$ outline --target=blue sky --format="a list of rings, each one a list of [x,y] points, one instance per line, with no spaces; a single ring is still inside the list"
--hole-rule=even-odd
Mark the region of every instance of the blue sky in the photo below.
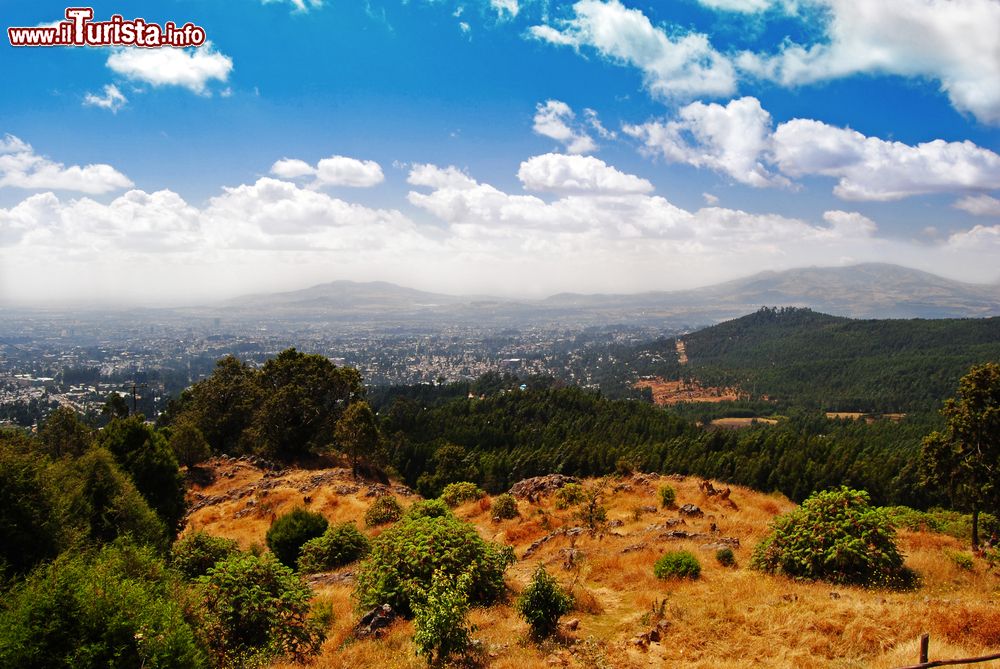
[[[230,1],[147,2],[93,2],[96,21],[118,14],[157,23],[190,21],[205,28],[211,44],[196,50],[0,46],[6,89],[0,107],[0,299],[10,304],[99,301],[185,304],[243,293],[295,288],[333,279],[384,279],[431,290],[537,296],[565,290],[616,292],[692,287],[768,269],[882,260],[980,283],[1000,278],[1000,0],[679,0],[675,2],[498,0]],[[66,6],[42,1],[2,9],[4,27],[46,24],[61,19]]]

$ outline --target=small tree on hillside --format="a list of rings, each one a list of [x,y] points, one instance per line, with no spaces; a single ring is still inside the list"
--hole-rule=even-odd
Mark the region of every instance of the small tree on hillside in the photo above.
[[[973,549],[979,548],[979,513],[984,510],[996,512],[1000,507],[1000,486],[997,481],[998,467],[1000,460],[1000,366],[996,362],[973,367],[960,381],[957,398],[947,400],[941,412],[948,422],[944,432],[935,432],[924,438],[921,455],[921,466],[926,484],[946,490],[955,506],[969,510],[972,515],[971,541]]]
[[[381,440],[376,418],[368,403],[360,400],[349,405],[337,422],[335,428],[335,437],[338,444],[350,458],[353,476],[357,476],[359,460],[363,458],[373,458],[378,452]]]

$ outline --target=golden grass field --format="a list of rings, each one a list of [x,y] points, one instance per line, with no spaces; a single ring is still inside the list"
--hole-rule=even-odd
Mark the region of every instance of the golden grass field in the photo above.
[[[919,589],[908,592],[881,591],[803,582],[758,573],[747,568],[754,544],[766,533],[772,517],[795,506],[784,498],[734,486],[729,504],[700,490],[698,478],[640,476],[609,481],[605,503],[612,526],[603,536],[555,537],[528,559],[520,559],[528,545],[556,528],[576,526],[572,510],[557,510],[549,497],[536,504],[519,501],[521,518],[492,523],[486,502],[471,502],[457,508],[457,515],[475,524],[484,538],[514,545],[519,561],[507,571],[508,601],[473,612],[480,666],[502,669],[541,667],[680,667],[730,669],[749,667],[886,669],[917,663],[919,635],[930,633],[932,660],[984,654],[1000,648],[1000,576],[977,558],[971,571],[960,568],[948,554],[968,549],[951,536],[901,531],[898,543],[923,581]],[[235,499],[220,498],[190,515],[188,526],[236,539],[243,547],[262,543],[271,518],[301,504],[324,514],[330,521],[360,520],[371,499],[363,483],[357,492],[349,492],[350,476],[341,471],[336,480],[310,489],[309,482],[322,472],[293,470],[265,479],[261,471],[243,462],[213,461],[216,481],[192,492],[215,497],[268,482],[269,490]],[[337,614],[321,653],[310,666],[320,668],[425,667],[425,659],[415,656],[410,622],[396,622],[380,640],[351,640],[355,616],[349,582],[317,587],[317,597],[331,601]],[[527,638],[527,625],[514,614],[513,601],[540,562],[576,596],[576,609],[562,620],[579,619],[578,627],[538,646]],[[687,520],[678,529],[709,534],[714,522],[719,536],[739,538],[736,568],[723,568],[703,545],[713,540],[666,540],[649,527],[679,516],[676,509],[641,510],[657,505],[657,490],[666,483],[677,490],[677,504],[696,503],[706,516]],[[703,573],[698,581],[660,581],[653,577],[652,564],[667,549],[687,548],[699,556]],[[670,625],[661,641],[639,647],[633,638],[653,627],[661,612]],[[583,555],[574,567],[564,568],[565,552],[571,545]],[[404,507],[418,497],[398,495]]]

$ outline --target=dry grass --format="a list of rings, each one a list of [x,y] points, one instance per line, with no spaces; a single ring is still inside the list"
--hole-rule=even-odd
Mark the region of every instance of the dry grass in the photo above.
[[[718,669],[754,667],[888,669],[916,662],[919,635],[930,633],[932,659],[984,654],[1000,648],[1000,576],[978,559],[970,572],[947,556],[964,549],[960,541],[944,535],[902,531],[898,540],[910,566],[921,575],[921,587],[911,592],[880,591],[803,582],[763,575],[747,569],[753,546],[767,533],[772,517],[795,507],[786,498],[734,487],[731,496],[739,510],[701,492],[697,479],[629,480],[607,488],[608,519],[613,522],[603,535],[556,536],[526,560],[521,559],[508,571],[509,601],[472,612],[481,666],[497,669],[525,669],[529,667],[628,667],[677,666]],[[307,475],[292,472],[262,498],[267,510],[234,518],[250,498],[214,505],[192,514],[190,525],[237,539],[244,546],[262,542],[271,518],[299,504],[324,513],[333,522],[360,519],[371,500],[363,493],[337,494],[331,485],[310,491],[308,505],[297,487]],[[317,594],[333,602],[336,616],[322,653],[311,666],[325,668],[355,667],[412,668],[427,666],[414,652],[411,623],[399,621],[379,640],[353,641],[350,634],[355,620],[348,583],[322,587]],[[511,603],[540,562],[576,596],[575,610],[563,619],[579,618],[579,628],[541,646],[528,640],[526,624],[515,615]],[[490,520],[488,501],[471,501],[455,510],[459,516],[475,524],[485,538],[512,543],[520,559],[528,545],[557,528],[577,526],[572,509],[559,511],[550,498],[535,504],[520,501],[521,518],[495,523]],[[668,481],[677,491],[677,504],[694,503],[706,513],[703,518],[686,518],[674,528],[711,537],[675,541],[660,536],[664,530],[649,527],[679,517],[676,509],[634,514],[637,507],[658,506],[657,488]],[[702,577],[696,581],[659,581],[652,575],[652,564],[665,550],[690,549],[702,562]],[[712,549],[702,548],[719,537],[738,537],[735,569],[718,565]],[[244,468],[200,491],[214,495],[259,481],[259,474]],[[662,642],[637,647],[631,640],[652,627],[661,609],[670,626]],[[573,561],[566,561],[569,548],[575,551]],[[404,507],[413,499],[399,498]]]

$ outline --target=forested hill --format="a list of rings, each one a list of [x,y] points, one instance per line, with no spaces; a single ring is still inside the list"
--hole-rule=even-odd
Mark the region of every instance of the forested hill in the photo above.
[[[688,364],[659,363],[663,372],[675,371],[679,377],[694,377],[707,386],[737,386],[756,397],[764,396],[783,402],[827,410],[881,412],[933,411],[954,391],[960,377],[974,364],[1000,360],[1000,318],[977,319],[903,320],[856,320],[831,316],[804,309],[767,309],[684,336]],[[637,373],[648,366],[640,363],[654,351],[659,358],[675,342],[668,340],[634,350]]]

